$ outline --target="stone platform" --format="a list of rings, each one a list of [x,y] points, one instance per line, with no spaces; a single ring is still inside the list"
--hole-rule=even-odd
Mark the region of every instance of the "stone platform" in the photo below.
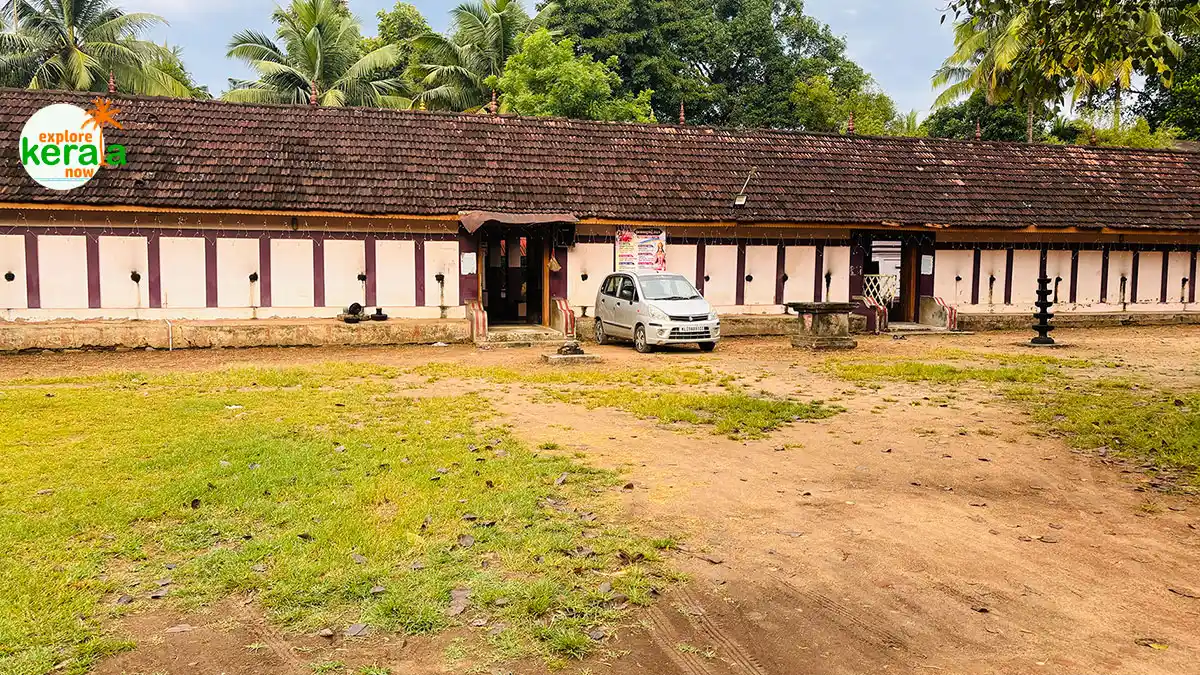
[[[14,322],[0,322],[0,353],[39,350],[98,349],[142,349],[239,348],[293,346],[376,346],[469,342],[469,323],[464,319],[393,319],[381,322],[370,321],[351,325],[332,319],[264,319],[257,320],[172,321],[170,325],[161,320]]]

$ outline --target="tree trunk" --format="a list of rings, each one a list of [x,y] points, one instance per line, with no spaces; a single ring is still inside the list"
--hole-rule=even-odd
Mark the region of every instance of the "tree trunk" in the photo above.
[[[1119,82],[1114,85],[1114,116],[1113,121],[1114,125],[1113,130],[1118,132],[1121,128],[1122,122],[1122,89]]]
[[[1027,142],[1031,144],[1034,142],[1034,104],[1032,101],[1028,104],[1027,123]]]

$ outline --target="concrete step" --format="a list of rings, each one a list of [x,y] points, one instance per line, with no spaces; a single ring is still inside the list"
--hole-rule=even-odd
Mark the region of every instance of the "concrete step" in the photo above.
[[[502,326],[489,329],[486,344],[496,347],[560,346],[565,341],[565,337],[560,332],[542,327],[519,327]]]

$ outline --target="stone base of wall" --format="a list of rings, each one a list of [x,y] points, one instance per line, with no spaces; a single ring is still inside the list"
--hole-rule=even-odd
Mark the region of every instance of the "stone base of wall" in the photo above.
[[[1115,312],[1113,313],[1083,313],[1057,314],[1050,324],[1060,327],[1095,327],[1173,325],[1200,325],[1200,312],[1177,313],[1165,312]],[[960,314],[958,318],[959,329],[963,331],[1016,330],[1030,329],[1035,322],[1032,315],[1014,314]]]
[[[165,321],[96,321],[0,322],[0,352],[18,352],[32,350],[104,349],[142,349],[237,348],[295,346],[367,346],[470,342],[469,325],[466,320],[406,319],[348,324],[335,320],[278,319],[274,320],[173,321],[169,330]]]

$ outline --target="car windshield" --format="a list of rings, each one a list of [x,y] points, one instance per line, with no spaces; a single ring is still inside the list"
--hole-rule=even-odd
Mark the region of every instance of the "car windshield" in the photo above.
[[[645,298],[649,300],[683,300],[696,299],[701,297],[692,284],[682,276],[656,276],[654,277],[642,277],[641,283]]]

